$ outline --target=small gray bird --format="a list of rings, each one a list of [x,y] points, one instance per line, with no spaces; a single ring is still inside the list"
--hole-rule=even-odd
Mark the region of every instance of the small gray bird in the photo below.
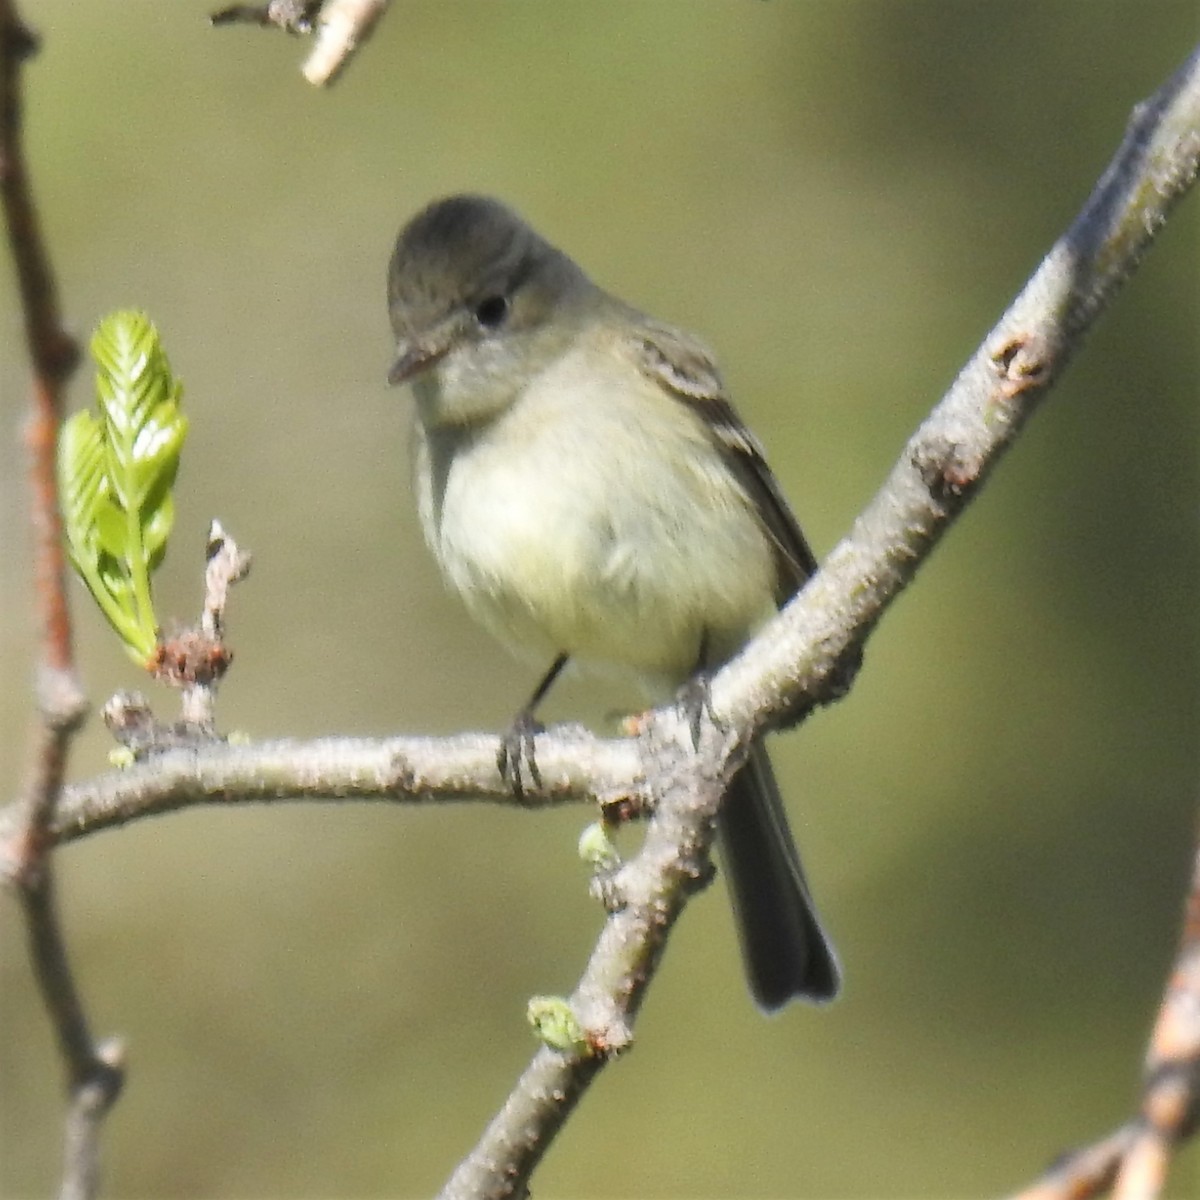
[[[554,663],[504,743],[501,762],[520,787],[521,749],[531,754],[534,709],[568,660],[631,673],[658,700],[731,657],[816,569],[816,562],[753,437],[734,412],[710,352],[694,337],[646,316],[594,285],[577,265],[496,200],[463,194],[431,203],[402,229],[390,262],[387,294],[398,351],[389,382],[411,383],[415,401],[415,483],[423,533],[446,579],[473,615],[505,643]],[[757,743],[723,801],[718,828],[751,991],[762,1009],[773,1011],[794,998],[828,1002],[841,986],[838,962],[817,918],[765,749]]]

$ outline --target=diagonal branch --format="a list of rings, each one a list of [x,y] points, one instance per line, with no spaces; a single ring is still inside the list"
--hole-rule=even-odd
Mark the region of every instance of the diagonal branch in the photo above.
[[[1200,171],[1200,54],[1199,50],[1153,97],[1135,109],[1125,139],[1082,211],[905,449],[884,487],[800,596],[711,683],[713,714],[740,730],[740,746],[763,724],[797,718],[842,694],[868,633],[1013,441],[1100,311],[1136,266],[1147,245]],[[659,762],[668,774],[641,854],[622,871],[624,907],[612,915],[570,1002],[586,1034],[586,1045],[573,1053],[540,1050],[477,1145],[449,1179],[443,1198],[526,1196],[529,1178],[565,1119],[611,1050],[627,1046],[633,1019],[657,962],[662,936],[686,902],[687,865],[704,861],[721,788],[704,753],[735,756],[739,745],[721,744],[711,723],[697,760]],[[682,743],[679,715],[659,712],[648,722],[647,737]],[[683,854],[664,853],[664,838]],[[652,786],[663,776],[647,770]]]
[[[1131,274],[1171,210],[1192,185],[1200,168],[1200,54],[1197,50],[1152,98],[1136,106],[1122,143],[1080,213],[958,375],[951,388],[908,442],[885,484],[808,585],[767,631],[713,680],[713,706],[729,722],[788,722],[837,696],[844,673],[853,666],[849,648],[863,640],[1001,458],[1122,282]]]

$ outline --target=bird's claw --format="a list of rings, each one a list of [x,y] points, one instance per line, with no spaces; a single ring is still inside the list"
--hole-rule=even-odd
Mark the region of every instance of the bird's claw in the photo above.
[[[698,749],[700,737],[701,724],[705,713],[715,722],[716,716],[712,709],[710,688],[711,672],[702,669],[687,680],[679,690],[676,697],[676,703],[687,722],[692,737],[693,749]]]
[[[545,728],[529,710],[522,710],[516,717],[508,731],[501,738],[497,758],[497,767],[502,779],[511,784],[515,795],[519,798],[525,794],[525,777],[537,788],[541,789],[542,781],[536,762],[535,739],[537,734],[543,732]]]

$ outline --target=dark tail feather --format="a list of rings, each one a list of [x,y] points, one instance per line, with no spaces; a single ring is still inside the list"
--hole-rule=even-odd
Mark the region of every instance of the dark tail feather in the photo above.
[[[819,923],[764,746],[756,742],[747,762],[735,777],[724,800],[718,823],[723,858],[749,986],[756,1003],[767,1012],[779,1009],[795,997],[818,1003],[831,1001],[840,989],[841,973],[834,951]]]

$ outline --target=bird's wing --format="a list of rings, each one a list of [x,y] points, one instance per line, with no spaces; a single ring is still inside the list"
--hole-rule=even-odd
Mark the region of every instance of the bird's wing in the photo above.
[[[775,547],[778,573],[776,602],[783,605],[817,569],[817,562],[764,457],[761,446],[733,409],[712,355],[700,340],[644,317],[629,334],[631,352],[641,370],[700,416],[723,456],[754,503],[759,516]]]

